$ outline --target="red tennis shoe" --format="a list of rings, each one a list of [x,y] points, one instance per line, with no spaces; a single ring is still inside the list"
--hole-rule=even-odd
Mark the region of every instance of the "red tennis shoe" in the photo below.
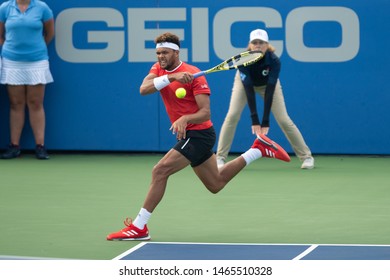
[[[254,142],[251,148],[256,148],[260,150],[262,154],[263,157],[274,158],[278,159],[283,161],[290,162],[290,158],[286,151],[278,144],[267,137],[268,136],[262,135],[257,135],[257,137]]]
[[[150,240],[151,238],[146,224],[143,229],[140,229],[136,227],[132,224],[132,220],[127,218],[124,222],[126,226],[125,228],[117,232],[109,234],[107,237],[107,240],[112,241],[116,240],[120,241],[121,240],[125,241],[140,240]]]

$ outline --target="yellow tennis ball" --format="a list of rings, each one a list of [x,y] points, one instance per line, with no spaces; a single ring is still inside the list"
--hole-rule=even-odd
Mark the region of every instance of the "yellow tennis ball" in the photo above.
[[[186,95],[186,90],[183,88],[180,88],[176,89],[175,93],[177,98],[181,98],[180,99],[185,97]]]

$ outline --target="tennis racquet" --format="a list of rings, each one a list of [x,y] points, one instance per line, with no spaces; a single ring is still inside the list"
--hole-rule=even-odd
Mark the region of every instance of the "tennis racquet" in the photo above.
[[[195,78],[211,73],[220,71],[227,70],[237,69],[241,67],[245,67],[254,63],[258,61],[263,57],[263,53],[260,51],[248,51],[241,53],[232,57],[228,59],[216,66],[207,70],[196,73],[192,76]]]

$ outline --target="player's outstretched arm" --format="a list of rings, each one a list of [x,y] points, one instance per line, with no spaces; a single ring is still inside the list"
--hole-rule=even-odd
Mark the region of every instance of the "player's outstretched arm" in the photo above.
[[[150,73],[145,77],[140,87],[140,94],[143,95],[147,95],[155,92],[158,91],[168,85],[173,81],[177,81],[183,84],[190,83],[192,82],[194,78],[192,74],[188,72],[180,72],[176,73],[171,74],[158,77],[154,74]],[[160,81],[155,82],[155,79]]]

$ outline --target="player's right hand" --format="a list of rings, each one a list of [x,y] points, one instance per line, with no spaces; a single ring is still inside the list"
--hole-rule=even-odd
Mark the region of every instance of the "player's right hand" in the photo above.
[[[173,79],[183,84],[191,83],[192,82],[194,78],[192,73],[186,72],[179,72],[177,73],[169,74],[169,78],[175,78]]]

